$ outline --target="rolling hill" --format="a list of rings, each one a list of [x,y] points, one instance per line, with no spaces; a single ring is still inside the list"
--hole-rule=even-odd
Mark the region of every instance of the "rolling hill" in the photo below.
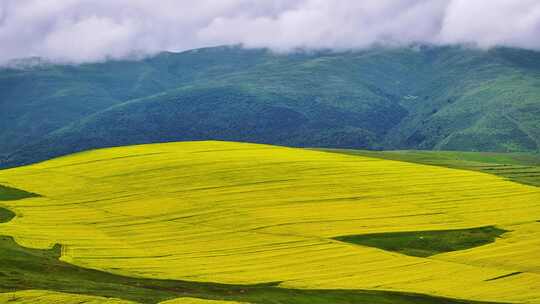
[[[540,265],[536,255],[540,249],[540,189],[506,180],[490,174],[368,157],[247,143],[204,141],[131,146],[88,151],[32,165],[0,171],[0,210],[4,210],[0,226],[0,253],[7,255],[7,262],[0,270],[0,290],[12,292],[1,296],[28,298],[34,296],[69,298],[80,292],[82,300],[97,301],[107,296],[142,303],[155,303],[181,296],[252,303],[461,303],[474,300],[513,303],[540,303]],[[40,268],[70,273],[66,280],[44,280]],[[18,278],[15,265],[26,265],[24,277]],[[2,271],[10,271],[13,276],[2,276]]]
[[[401,161],[459,169],[477,171],[500,176],[512,181],[528,185],[540,187],[540,155],[536,154],[522,153],[504,153],[482,152],[440,151],[397,150],[389,151],[374,151],[347,149],[318,149],[318,150],[351,155],[355,155]]]
[[[219,47],[193,50],[181,53],[163,53],[151,58],[135,61],[112,61],[74,66],[43,64],[29,68],[4,68],[0,70],[0,166],[6,167],[20,165],[93,148],[145,143],[210,139],[242,141],[304,147],[383,149],[416,149],[490,151],[538,151],[540,140],[540,52],[502,48],[486,51],[454,47],[417,46],[399,49],[377,48],[361,51],[335,53],[322,51],[286,54],[274,54],[266,50],[251,50],[234,47]]]

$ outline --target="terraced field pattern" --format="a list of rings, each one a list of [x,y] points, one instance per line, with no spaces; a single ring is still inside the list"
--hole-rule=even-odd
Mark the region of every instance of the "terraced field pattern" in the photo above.
[[[540,303],[540,188],[486,173],[371,157],[256,144],[206,141],[132,146],[89,151],[0,172],[0,301],[13,303],[305,303]]]

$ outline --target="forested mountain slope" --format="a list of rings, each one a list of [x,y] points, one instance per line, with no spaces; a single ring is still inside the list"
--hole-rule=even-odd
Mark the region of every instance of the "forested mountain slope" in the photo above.
[[[44,65],[23,69],[4,69],[0,71],[0,154],[3,166],[19,165],[90,148],[152,142],[211,139],[245,141],[296,146],[384,149],[418,149],[488,151],[538,151],[540,140],[540,53],[514,49],[475,50],[458,47],[420,47],[395,49],[378,48],[352,52],[311,52],[287,54],[274,54],[266,50],[250,50],[234,47],[220,47],[194,50],[181,53],[163,53],[151,58],[137,61],[113,61],[75,66]]]

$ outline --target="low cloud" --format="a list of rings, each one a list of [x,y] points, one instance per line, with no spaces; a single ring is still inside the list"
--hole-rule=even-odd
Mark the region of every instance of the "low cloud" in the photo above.
[[[241,44],[247,47],[267,47],[279,52],[286,52],[297,49],[317,49],[322,48],[342,50],[364,48],[377,44],[400,46],[415,43],[444,44],[463,44],[484,48],[503,46],[540,50],[540,1],[536,0],[275,0],[159,0],[0,0],[0,64],[17,58],[40,57],[57,62],[91,62],[153,54],[162,51],[179,51],[200,47],[227,44]]]

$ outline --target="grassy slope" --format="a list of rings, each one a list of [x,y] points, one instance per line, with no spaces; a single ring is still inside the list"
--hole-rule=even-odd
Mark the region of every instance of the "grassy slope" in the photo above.
[[[402,290],[461,298],[485,300],[540,302],[540,266],[535,258],[539,247],[540,190],[511,182],[486,174],[370,158],[260,145],[218,142],[190,142],[115,148],[82,153],[31,166],[0,171],[0,181],[44,196],[16,201],[6,201],[2,204],[20,216],[0,226],[1,233],[15,237],[19,244],[34,248],[48,248],[57,242],[63,244],[62,260],[80,266],[130,276],[234,284],[249,284],[282,281],[281,288]],[[361,234],[472,228],[492,225],[511,231],[494,243],[472,249],[439,254],[428,259],[402,255],[336,241],[335,237]],[[333,295],[347,300],[347,294]]]
[[[0,156],[5,158],[3,166],[32,162],[91,148],[141,143],[186,140],[213,139],[259,142],[295,146],[358,148],[408,148],[495,151],[538,151],[540,106],[539,101],[540,53],[508,49],[498,49],[487,52],[458,48],[374,49],[360,52],[295,54],[280,56],[261,50],[244,50],[236,48],[210,48],[177,54],[165,54],[138,62],[113,62],[73,67],[47,67],[36,70],[14,71],[0,71]]]
[[[411,150],[407,151],[370,151],[339,149],[318,149],[323,151],[334,152],[346,154],[410,162],[431,165],[460,169],[472,170],[486,173],[498,175],[513,181],[529,185],[540,186],[540,155],[536,154],[516,153],[463,152],[455,151],[415,151]]]
[[[440,54],[434,53],[428,69],[421,71],[429,79],[410,94],[401,104],[409,111],[410,115],[396,126],[387,139],[390,144],[386,148],[405,148],[449,150],[486,151],[515,151],[538,150],[539,120],[532,118],[538,115],[538,100],[533,88],[538,86],[540,61],[533,52],[505,49],[497,49],[489,52],[489,56],[475,51],[463,57],[459,52],[451,51]],[[528,58],[529,62],[525,65],[523,58]]]

